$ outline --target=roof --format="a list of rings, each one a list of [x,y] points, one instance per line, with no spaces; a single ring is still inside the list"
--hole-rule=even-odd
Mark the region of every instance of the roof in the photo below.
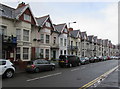
[[[91,36],[88,36],[88,41],[91,42],[92,42],[93,38],[93,35],[89,35]]]
[[[84,39],[85,37],[86,35],[87,37],[86,30],[85,32],[81,32],[81,38]]]
[[[55,29],[59,32],[61,32],[66,25],[66,23],[62,23],[64,24],[60,24],[54,25]]]
[[[42,26],[47,19],[48,19],[49,15],[45,15],[47,16],[44,16],[37,18],[36,19],[39,26]]]
[[[0,16],[1,16],[13,19],[14,18],[13,14],[14,16],[14,11],[15,9],[8,6],[4,5],[0,3]]]
[[[76,38],[77,37],[79,32],[81,31],[79,30],[72,30],[74,31],[70,31],[71,36]]]
[[[30,10],[31,11],[29,4],[27,4],[23,6],[15,9],[15,8],[11,8],[11,7],[4,5],[0,3],[0,11],[1,13],[0,13],[0,16],[2,16],[7,18],[11,18],[11,19],[19,19],[19,18],[28,7]],[[33,13],[31,12],[31,14],[33,15],[33,18],[35,20],[36,23],[36,19],[34,17]],[[37,23],[36,24],[37,24]]]
[[[94,36],[93,39],[94,39],[94,43],[97,43],[97,36]]]

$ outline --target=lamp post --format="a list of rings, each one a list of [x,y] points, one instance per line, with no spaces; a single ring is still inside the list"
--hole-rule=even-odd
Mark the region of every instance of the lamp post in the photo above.
[[[69,21],[68,26],[70,29],[70,24],[73,23],[77,23],[75,22],[70,22]]]

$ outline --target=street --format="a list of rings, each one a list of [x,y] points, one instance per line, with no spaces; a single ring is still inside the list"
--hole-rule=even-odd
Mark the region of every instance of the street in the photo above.
[[[15,74],[15,76],[13,78],[9,79],[3,79],[2,82],[3,87],[76,87],[81,89],[81,87],[85,86],[87,84],[100,76],[109,71],[109,73],[111,73],[115,71],[111,69],[115,68],[115,67],[119,65],[118,60],[107,60],[109,61],[105,61],[93,63],[88,64],[79,66],[78,67],[66,68],[56,68],[55,71],[49,71],[38,73],[21,73]],[[118,82],[118,76],[114,76],[113,79],[114,77],[117,81],[115,82]],[[101,87],[103,87],[98,85],[102,84],[99,81],[99,84],[96,84],[96,88],[97,86]],[[89,87],[93,86],[93,84],[90,85]],[[108,70],[112,70],[111,72]],[[105,80],[104,78],[103,83]],[[96,80],[95,84],[97,82]],[[113,80],[112,78],[111,80]],[[116,71],[117,73],[117,70]]]

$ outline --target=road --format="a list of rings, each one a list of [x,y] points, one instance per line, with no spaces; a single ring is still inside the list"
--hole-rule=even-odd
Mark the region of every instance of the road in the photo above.
[[[77,67],[67,68],[56,68],[56,70],[54,71],[49,71],[38,73],[22,73],[16,74],[13,78],[9,79],[3,79],[2,82],[3,87],[73,87],[75,89],[76,86],[76,89],[81,89],[82,86],[86,86],[87,85],[88,87],[88,83],[90,86],[90,82],[94,80],[96,81],[95,79],[104,74],[104,73],[107,74],[114,72],[112,71],[108,71],[114,68],[118,65],[118,60],[107,60],[109,61],[104,61],[95,63],[85,64],[87,65],[82,65]]]

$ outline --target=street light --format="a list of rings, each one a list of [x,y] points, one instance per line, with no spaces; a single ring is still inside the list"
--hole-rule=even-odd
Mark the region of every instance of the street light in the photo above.
[[[70,29],[70,24],[73,23],[77,23],[75,22],[70,22],[69,21],[68,26]]]

